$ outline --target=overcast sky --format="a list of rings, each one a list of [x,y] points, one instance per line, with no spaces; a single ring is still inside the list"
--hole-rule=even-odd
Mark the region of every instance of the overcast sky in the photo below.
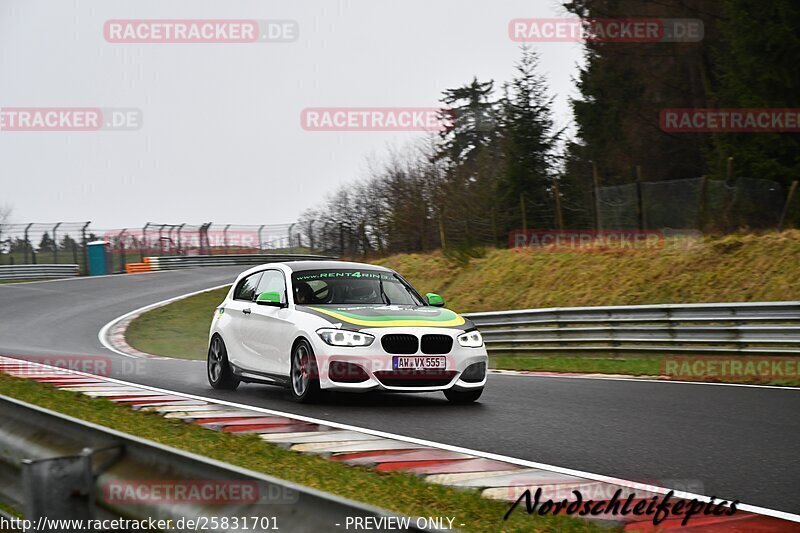
[[[74,1],[0,0],[0,107],[69,107],[136,108],[142,111],[143,125],[138,131],[55,132],[0,132],[0,203],[13,207],[12,223],[91,220],[95,228],[137,227],[146,222],[264,224],[291,222],[339,185],[364,175],[366,157],[381,157],[389,146],[400,146],[424,133],[304,131],[299,120],[302,109],[312,107],[436,107],[442,90],[469,82],[473,76],[498,82],[510,79],[520,48],[506,33],[510,19],[566,16],[557,0],[504,0],[500,2],[453,0],[365,0],[205,1],[201,0],[141,1]],[[206,44],[124,44],[107,42],[102,34],[105,21],[121,19],[291,19],[299,25],[299,39],[288,43]],[[556,117],[561,127],[570,125],[568,98],[575,95],[574,80],[582,55],[579,43],[536,44],[542,59],[541,67],[556,98]]]

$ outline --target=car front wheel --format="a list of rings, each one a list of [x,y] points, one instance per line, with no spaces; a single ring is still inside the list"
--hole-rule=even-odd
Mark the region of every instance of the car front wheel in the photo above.
[[[473,390],[464,390],[466,391],[449,389],[444,391],[444,395],[451,403],[460,404],[465,404],[472,403],[478,400],[483,391],[483,388]]]
[[[290,390],[293,399],[300,403],[308,403],[313,401],[318,397],[320,389],[318,368],[313,351],[308,341],[301,339],[294,346],[291,358],[290,383]]]
[[[213,337],[209,347],[207,365],[207,369],[208,381],[214,389],[229,390],[235,390],[239,385],[240,381],[234,376],[228,361],[227,352],[224,342],[220,336]]]

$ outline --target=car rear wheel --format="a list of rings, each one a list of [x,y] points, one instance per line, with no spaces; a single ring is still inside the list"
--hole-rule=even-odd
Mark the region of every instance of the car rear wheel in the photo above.
[[[444,395],[451,403],[460,404],[465,404],[472,403],[478,400],[483,391],[483,388],[473,390],[464,390],[466,391],[449,389],[444,391]]]
[[[302,339],[295,344],[293,349],[291,359],[290,382],[290,391],[293,399],[300,403],[308,403],[316,399],[319,395],[320,390],[318,369],[315,357],[312,348],[306,340]]]
[[[208,381],[214,389],[229,390],[235,390],[239,385],[240,381],[234,376],[228,360],[226,347],[222,338],[218,336],[213,337],[210,344],[208,353],[207,368]]]

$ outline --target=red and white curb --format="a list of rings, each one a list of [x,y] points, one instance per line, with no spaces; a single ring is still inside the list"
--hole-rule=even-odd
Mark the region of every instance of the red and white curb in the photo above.
[[[622,499],[634,492],[636,501],[668,493],[670,489],[583,472],[361,428],[260,408],[163,390],[99,376],[0,356],[0,371],[17,378],[29,379],[96,398],[102,398],[140,410],[157,412],[166,418],[177,419],[212,430],[228,433],[256,434],[266,442],[299,452],[323,455],[331,460],[353,465],[369,466],[380,472],[406,472],[425,477],[427,481],[466,490],[478,490],[486,498],[514,501],[527,489],[542,488],[542,499],[564,500],[575,489],[597,502],[610,499],[617,489],[623,489]],[[749,531],[772,532],[800,530],[800,516],[748,505],[738,505],[739,512],[732,516],[696,515],[685,528],[681,526],[681,518],[666,520],[655,527],[650,516],[600,516],[595,518],[619,523],[627,531],[650,531],[682,528],[686,531]],[[675,498],[708,501],[708,497],[675,490]]]
[[[110,345],[108,348],[112,349],[116,353],[130,357],[139,358],[160,358],[160,357],[138,350],[128,344],[125,334],[130,323],[141,315],[139,314],[133,314],[117,321],[112,324],[105,334],[105,338]]]

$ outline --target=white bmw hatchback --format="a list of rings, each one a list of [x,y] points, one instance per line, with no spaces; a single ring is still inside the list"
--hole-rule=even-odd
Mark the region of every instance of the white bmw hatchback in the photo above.
[[[298,261],[260,265],[240,274],[224,300],[215,311],[210,330],[207,371],[210,384],[217,389],[236,389],[241,382],[287,385],[293,398],[301,402],[311,401],[322,389],[349,391],[383,390],[409,392],[443,391],[449,401],[461,403],[473,402],[479,398],[486,383],[487,353],[480,334],[469,320],[445,308],[441,297],[430,292],[425,299],[397,273],[387,268],[365,264],[334,261]]]

